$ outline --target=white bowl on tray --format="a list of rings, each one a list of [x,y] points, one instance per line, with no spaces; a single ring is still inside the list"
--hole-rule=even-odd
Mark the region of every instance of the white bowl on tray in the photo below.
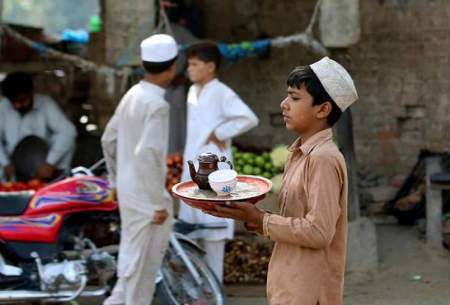
[[[268,179],[259,176],[243,175],[238,175],[236,189],[228,196],[219,196],[213,191],[207,191],[199,190],[198,185],[193,181],[180,182],[172,187],[172,194],[174,197],[184,201],[184,202],[192,207],[203,211],[214,210],[216,204],[221,204],[228,201],[239,202],[243,201],[255,204],[261,201],[272,188],[272,182]]]
[[[208,180],[211,187],[216,194],[221,197],[225,196],[229,196],[236,189],[237,181],[237,177],[238,175],[236,171],[229,169],[221,169],[223,170],[218,170],[212,173],[208,176]]]

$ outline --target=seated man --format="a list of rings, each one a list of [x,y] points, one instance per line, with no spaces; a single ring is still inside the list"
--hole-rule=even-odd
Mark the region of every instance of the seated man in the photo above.
[[[13,179],[15,175],[15,167],[12,161],[12,155],[18,143],[23,139],[29,136],[36,136],[43,139],[47,142],[49,149],[45,162],[39,164],[33,177],[46,181],[54,177],[58,170],[65,170],[70,169],[71,161],[75,146],[76,130],[74,126],[65,116],[61,110],[53,100],[48,96],[34,94],[32,76],[22,72],[15,72],[8,74],[2,83],[2,94],[4,98],[0,100],[0,176],[7,180]]]

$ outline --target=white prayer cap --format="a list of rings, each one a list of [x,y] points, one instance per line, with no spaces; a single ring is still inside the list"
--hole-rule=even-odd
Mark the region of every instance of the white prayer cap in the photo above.
[[[142,41],[140,46],[141,48],[141,58],[143,61],[159,63],[157,62],[165,62],[174,59],[178,55],[178,51],[177,44],[173,37],[169,35],[163,34],[157,34],[149,37]]]
[[[320,81],[326,91],[342,111],[346,109],[359,98],[353,81],[351,77],[344,67],[337,62],[327,57],[325,57],[320,60],[310,65],[310,66]]]

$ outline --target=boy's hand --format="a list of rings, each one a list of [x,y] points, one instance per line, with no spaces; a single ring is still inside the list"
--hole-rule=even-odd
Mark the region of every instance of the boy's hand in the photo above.
[[[224,150],[226,147],[226,143],[224,141],[220,141],[215,134],[214,130],[210,135],[207,141],[207,144],[211,143],[211,142],[217,146],[218,146],[220,150]]]
[[[223,205],[216,205],[214,210],[203,211],[210,215],[223,218],[229,218],[245,222],[247,228],[251,230],[260,234],[263,234],[263,226],[264,212],[258,209],[254,204],[247,202],[228,202]]]
[[[113,200],[117,202],[118,201],[117,194],[117,190],[114,186],[114,188],[111,188],[111,193]]]
[[[12,180],[15,175],[15,168],[13,164],[9,164],[4,167],[4,173],[5,177],[8,181]]]
[[[155,211],[153,218],[151,223],[156,225],[160,225],[163,224],[168,217],[168,213],[166,209],[162,210],[159,210]]]
[[[53,176],[56,168],[54,166],[47,163],[44,163],[37,169],[36,176],[38,179],[46,181],[52,179]]]

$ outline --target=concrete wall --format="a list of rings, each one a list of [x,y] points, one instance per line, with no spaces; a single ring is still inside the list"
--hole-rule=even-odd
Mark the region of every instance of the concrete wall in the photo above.
[[[132,0],[125,1],[119,0],[102,0],[102,4],[105,36],[105,40],[106,62],[111,65],[119,64],[123,65],[128,64],[138,64],[141,62],[140,57],[140,42],[145,38],[154,30],[155,18],[155,12],[154,1]],[[119,62],[122,58],[124,62]],[[128,53],[124,55],[128,49]]]
[[[450,148],[450,135],[448,131],[450,127],[450,69],[449,65],[450,29],[449,19],[450,1],[428,1],[420,0],[398,1],[386,0],[382,6],[376,1],[365,0],[361,4],[363,22],[362,39],[359,44],[350,50],[351,66],[361,94],[361,102],[354,107],[354,122],[358,157],[361,163],[379,173],[392,174],[404,171],[412,166],[420,148],[426,148],[439,151]]]
[[[379,263],[377,237],[375,224],[369,219],[365,217],[361,217],[356,220],[349,222],[348,227],[347,252],[346,267],[346,283],[356,283],[365,281],[378,271]]]
[[[346,50],[332,50],[332,54],[346,65],[354,77],[360,96],[359,102],[352,107],[354,123],[356,153],[359,164],[368,171],[379,175],[388,176],[406,172],[413,164],[420,148],[442,150],[450,148],[449,126],[450,104],[448,100],[450,93],[450,72],[448,51],[450,46],[450,1],[401,0],[360,0],[362,30],[360,43]],[[268,59],[248,58],[223,68],[221,78],[239,93],[244,100],[257,112],[261,120],[260,126],[238,140],[244,144],[270,147],[278,143],[289,143],[293,138],[280,123],[276,116],[279,111],[279,103],[284,96],[286,76],[294,66],[309,64],[319,57],[298,45],[282,49],[273,49]],[[201,4],[207,37],[218,41],[233,42],[256,39],[263,33],[271,37],[301,32],[306,27],[315,4],[314,0],[293,1],[289,0],[263,0],[259,1],[245,0],[234,1],[203,0]]]

